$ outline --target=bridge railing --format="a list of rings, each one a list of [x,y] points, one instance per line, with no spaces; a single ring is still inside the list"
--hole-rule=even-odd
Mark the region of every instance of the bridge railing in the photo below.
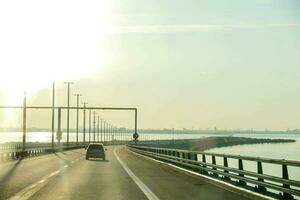
[[[51,143],[29,143],[27,144],[27,148],[25,150],[22,148],[22,144],[18,143],[14,144],[5,144],[0,145],[0,161],[12,160],[27,157],[34,156],[46,153],[50,153],[58,151],[76,149],[80,148],[84,148],[85,144],[81,142],[79,143],[73,142],[75,143],[71,142],[67,145],[63,143],[59,144],[61,145],[56,144],[55,146],[52,146]]]
[[[128,145],[127,147],[132,151],[152,158],[171,163],[175,165],[195,171],[199,173],[213,177],[245,188],[254,190],[256,192],[282,199],[292,199],[295,197],[300,198],[300,180],[293,180],[289,178],[289,173],[288,168],[292,167],[296,167],[298,172],[300,171],[300,162],[298,161],[275,159],[264,158],[245,156],[211,153],[163,148],[158,148],[142,146]],[[272,164],[281,166],[282,176],[279,176],[264,174],[263,164]],[[244,161],[248,161],[255,162],[257,166],[257,172],[249,171],[244,169]],[[228,158],[235,160],[237,167],[233,166],[229,166]],[[216,161],[216,157],[222,158],[223,162],[218,164]],[[210,157],[211,162],[208,162],[208,157]]]
[[[46,153],[51,153],[65,150],[69,150],[83,148],[87,146],[91,142],[72,142],[66,143],[68,142],[63,142],[61,143],[55,143],[53,147],[51,143],[27,143],[26,149],[24,150],[23,151],[22,144],[23,143],[1,144],[0,145],[0,162],[2,161],[13,160],[26,157],[34,156]],[[106,145],[123,145],[128,143],[128,141],[124,140],[113,140],[111,141],[98,141]],[[93,142],[97,143],[97,141],[90,141]]]

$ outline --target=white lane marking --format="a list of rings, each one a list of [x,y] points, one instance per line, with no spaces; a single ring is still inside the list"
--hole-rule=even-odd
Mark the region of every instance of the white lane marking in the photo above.
[[[49,182],[51,178],[56,176],[61,172],[68,167],[70,166],[68,165],[64,165],[61,169],[53,172],[43,178],[41,179],[43,180],[37,181],[38,182],[32,184],[20,191],[12,197],[8,199],[10,200],[26,200],[30,198],[37,192],[42,188]]]
[[[48,178],[49,178],[59,173],[61,171],[58,170],[54,172],[49,175]]]
[[[37,186],[38,185],[34,184],[29,187],[32,188],[33,188]]]
[[[41,179],[43,180],[39,181],[39,183],[42,183],[46,181],[45,179]]]
[[[149,200],[159,200],[159,199],[145,184],[130,170],[127,166],[119,157],[116,152],[116,148],[114,148],[114,154],[119,162],[123,168],[127,173],[133,180],[146,196]]]
[[[202,175],[196,172],[185,169],[172,164],[168,163],[149,157],[146,156],[135,152],[127,148],[127,150],[131,152],[132,153],[145,158],[161,164],[167,165],[171,167],[175,168],[179,170],[181,170],[194,175],[197,176],[217,182],[228,186],[245,192],[250,193],[259,197],[261,197],[270,200],[274,200],[276,199],[260,194],[256,193],[251,191],[234,185],[218,180],[215,179],[207,176]]]

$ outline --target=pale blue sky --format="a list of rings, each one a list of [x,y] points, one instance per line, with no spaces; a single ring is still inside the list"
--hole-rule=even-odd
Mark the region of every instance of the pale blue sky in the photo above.
[[[38,43],[47,40],[60,41],[51,53],[40,54],[54,64],[56,59],[61,59],[63,52],[70,52],[67,58],[59,68],[52,68],[46,64],[36,63],[41,70],[38,74],[41,78],[44,73],[67,69],[78,76],[70,78],[76,82],[73,89],[84,94],[84,98],[93,105],[136,106],[140,109],[140,127],[145,128],[214,128],[234,128],[275,129],[300,128],[300,120],[300,0],[256,0],[248,1],[234,0],[212,1],[194,0],[178,1],[164,0],[160,1],[140,0],[114,0],[108,6],[92,0],[88,5],[82,1],[71,1],[56,11],[59,2],[50,3],[52,11],[46,6],[36,5],[41,9],[46,9],[48,15],[41,14],[41,18],[48,18],[44,26],[54,29],[54,35],[42,30]],[[68,75],[56,77],[54,72],[53,78],[61,80],[58,86],[58,102],[65,105],[65,100],[62,95],[65,90],[62,80],[69,79]],[[38,93],[32,92],[31,103],[37,103],[37,97],[45,104],[50,103],[46,88]],[[106,114],[111,121],[124,125],[128,124],[128,119]],[[58,20],[65,22],[59,27],[55,25],[56,21],[46,17],[51,13],[60,12]],[[100,7],[109,13],[106,18],[98,13]],[[28,66],[35,57],[31,53],[26,61]],[[39,46],[42,53],[51,43]],[[24,28],[31,34],[36,28]],[[8,103],[3,94],[0,102]],[[0,48],[0,52],[6,56],[5,48]],[[7,34],[10,34],[10,26],[6,25]],[[50,80],[43,87],[50,88]],[[89,73],[84,74],[85,68],[89,69]],[[14,32],[16,37],[23,34]],[[33,43],[37,42],[35,38],[31,38]],[[62,74],[66,74],[67,70],[62,70]],[[5,33],[0,40],[4,41]],[[105,29],[103,24],[109,24]],[[6,63],[0,63],[3,68]],[[101,20],[94,19],[101,16]],[[87,16],[79,13],[88,13]],[[80,59],[83,53],[85,58]],[[29,80],[34,82],[34,77]]]

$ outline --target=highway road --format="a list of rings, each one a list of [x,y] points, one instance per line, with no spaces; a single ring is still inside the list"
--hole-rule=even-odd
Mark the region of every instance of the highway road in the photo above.
[[[85,150],[81,149],[46,155],[30,158],[19,161],[14,161],[0,164],[0,199],[80,199],[108,199],[117,200],[121,199],[140,200],[146,199],[161,200],[205,199],[218,200],[224,199],[237,200],[246,198],[238,194],[227,191],[205,182],[198,178],[190,176],[146,158],[144,158],[128,151],[125,146],[111,146],[107,148],[107,160],[85,160]]]

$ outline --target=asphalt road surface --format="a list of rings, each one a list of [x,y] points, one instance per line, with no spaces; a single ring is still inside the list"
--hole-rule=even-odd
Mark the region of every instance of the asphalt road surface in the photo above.
[[[85,160],[85,150],[81,149],[46,155],[30,158],[19,161],[0,163],[0,199],[73,199],[92,199],[117,200],[121,199],[136,200],[150,199],[157,200],[165,200],[204,199],[217,200],[222,199],[235,200],[246,199],[240,195],[222,189],[196,178],[177,171],[171,168],[140,156],[128,151],[125,146],[112,146],[107,148],[106,157],[107,161],[97,160]]]

